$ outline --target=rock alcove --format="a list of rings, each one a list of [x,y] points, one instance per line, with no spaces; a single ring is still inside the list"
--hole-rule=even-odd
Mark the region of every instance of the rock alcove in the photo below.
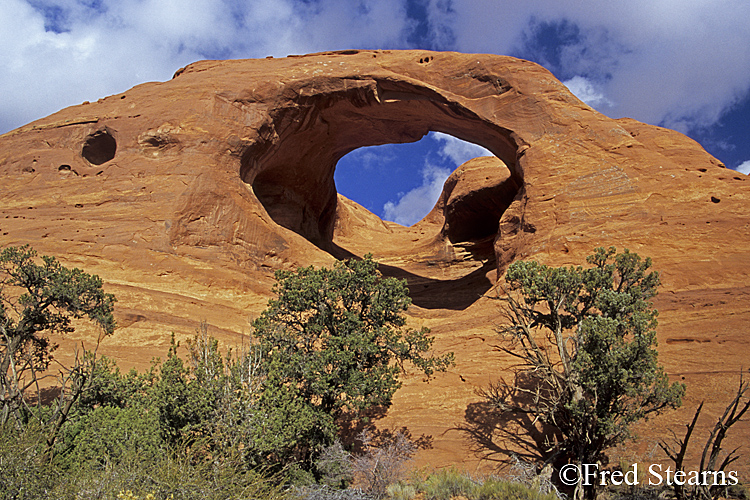
[[[100,165],[113,159],[116,153],[117,147],[117,142],[111,130],[105,129],[97,131],[91,134],[86,138],[81,151],[81,156],[93,165]]]

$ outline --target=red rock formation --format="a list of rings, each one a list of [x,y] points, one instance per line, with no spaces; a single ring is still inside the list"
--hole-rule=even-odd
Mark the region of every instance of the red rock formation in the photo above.
[[[201,319],[207,319],[223,342],[238,342],[269,296],[273,270],[311,264],[330,265],[334,258],[372,252],[386,274],[408,278],[415,306],[410,311],[413,326],[428,325],[438,337],[437,349],[456,351],[457,368],[426,385],[410,377],[382,426],[407,426],[414,435],[431,434],[435,447],[422,458],[434,464],[477,463],[477,457],[502,458],[501,423],[480,404],[474,390],[503,375],[511,362],[492,349],[497,312],[493,302],[483,297],[512,260],[530,257],[552,265],[580,264],[595,246],[622,246],[652,258],[665,283],[656,305],[661,310],[660,356],[673,378],[688,382],[686,408],[642,426],[641,450],[652,446],[668,427],[678,431],[698,401],[708,399],[708,415],[715,415],[730,395],[739,370],[748,363],[750,221],[747,177],[726,169],[696,143],[678,133],[628,120],[607,119],[577,99],[545,69],[528,62],[500,56],[416,51],[351,51],[278,59],[198,62],[178,71],[170,82],[142,84],[124,93],[66,109],[0,137],[0,245],[32,244],[37,250],[101,276],[118,298],[117,315],[121,327],[101,348],[129,366],[145,367],[152,356],[165,354],[170,330],[187,337]],[[430,131],[440,131],[482,145],[497,156],[466,163],[450,177],[434,211],[410,229],[384,221],[337,194],[332,175],[339,158],[361,146],[416,141]],[[93,336],[84,326],[69,342]],[[749,444],[747,425],[737,441]]]

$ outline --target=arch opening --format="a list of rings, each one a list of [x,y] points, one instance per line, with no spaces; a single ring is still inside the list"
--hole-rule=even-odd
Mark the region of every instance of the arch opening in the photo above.
[[[275,110],[271,114],[271,120],[260,131],[261,139],[247,147],[242,154],[240,173],[242,180],[250,185],[271,219],[278,224],[301,235],[317,246],[327,251],[331,251],[338,204],[334,175],[338,160],[360,147],[417,142],[430,132],[439,132],[486,148],[506,165],[514,188],[510,201],[521,183],[521,174],[516,162],[516,146],[511,132],[485,120],[458,104],[447,100],[430,89],[400,82],[380,81],[376,85],[366,82],[323,95],[319,94],[306,98],[304,88],[296,89],[298,105]],[[450,240],[477,236],[459,230],[446,230]],[[495,232],[501,212],[493,214]],[[459,215],[465,220],[469,212],[458,210]],[[487,224],[483,222],[481,233],[486,236]],[[505,198],[501,204],[510,205]]]
[[[412,226],[429,214],[439,200],[445,182],[454,171],[465,162],[478,157],[493,156],[491,152],[480,146],[462,141],[450,135],[431,132],[420,140],[406,144],[392,144],[360,148],[342,157],[336,165],[334,179],[338,193],[359,204],[385,221],[394,222],[403,226]]]

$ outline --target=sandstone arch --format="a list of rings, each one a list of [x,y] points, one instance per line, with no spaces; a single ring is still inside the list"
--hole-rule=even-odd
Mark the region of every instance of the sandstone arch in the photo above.
[[[462,422],[489,374],[510,375],[491,355],[496,303],[477,297],[471,279],[489,285],[512,259],[531,258],[556,266],[582,263],[594,247],[616,245],[651,256],[664,284],[658,297],[660,357],[671,377],[684,378],[690,388],[683,413],[642,430],[643,439],[658,439],[674,422],[689,419],[696,404],[706,398],[706,410],[723,412],[722,397],[737,389],[731,379],[746,362],[750,265],[750,191],[748,178],[729,171],[694,142],[679,133],[625,119],[612,120],[584,105],[545,69],[529,62],[499,56],[418,51],[352,51],[275,59],[198,62],[180,71],[171,81],[139,85],[123,94],[68,108],[0,137],[0,234],[4,245],[32,244],[38,251],[100,275],[118,299],[117,314],[123,325],[106,349],[117,358],[148,370],[148,359],[165,354],[170,330],[188,339],[201,318],[216,326],[222,341],[235,346],[249,316],[261,312],[270,296],[274,269],[332,264],[333,256],[275,221],[252,190],[272,187],[277,180],[289,192],[296,186],[286,169],[322,188],[320,197],[303,188],[299,205],[314,214],[328,214],[331,198],[328,170],[351,147],[388,141],[414,140],[432,128],[484,145],[510,166],[517,193],[501,217],[495,237],[480,249],[452,230],[474,220],[471,199],[491,190],[488,175],[470,176],[484,168],[499,170],[498,164],[468,166],[446,190],[428,228],[396,230],[340,197],[336,201],[333,243],[356,254],[373,251],[383,267],[408,278],[422,308],[411,308],[411,319],[434,330],[437,351],[457,351],[456,370],[425,387],[418,378],[407,380],[385,423],[436,437],[428,459],[437,466],[468,462],[477,450],[453,426]],[[80,155],[88,136],[107,128],[116,140],[116,156],[96,167]],[[312,239],[327,237],[331,222],[304,224],[300,224]],[[745,445],[750,432],[736,434]],[[350,128],[338,119],[354,119]],[[504,198],[497,193],[478,200]]]
[[[480,117],[472,110],[424,85],[380,79],[353,82],[339,79],[314,83],[328,90],[314,93],[313,85],[307,83],[284,90],[292,97],[283,108],[270,112],[272,133],[261,134],[260,139],[244,151],[240,176],[249,184],[274,221],[304,237],[322,248],[327,248],[332,240],[337,203],[333,174],[338,160],[353,150],[366,146],[417,141],[432,131],[442,132],[483,146],[493,152],[511,168],[514,184],[521,185],[520,173],[515,170],[517,146],[510,131]]]
[[[508,166],[514,192],[488,190],[486,175],[467,188],[448,185],[441,213],[433,214],[441,234],[410,234],[397,252],[415,255],[415,247],[426,248],[422,262],[458,262],[466,249],[456,247],[467,240],[492,233],[494,221],[477,224],[478,231],[464,229],[486,210],[486,199],[502,198],[499,222],[493,247],[499,273],[513,258],[551,251],[551,255],[586,254],[594,244],[627,244],[627,236],[659,223],[664,212],[661,174],[687,161],[718,168],[718,162],[689,139],[629,120],[611,120],[583,104],[546,70],[529,62],[500,56],[416,51],[348,51],[278,59],[198,62],[178,71],[170,82],[139,85],[122,95],[67,109],[2,137],[6,151],[21,151],[4,159],[3,172],[35,172],[47,177],[46,164],[68,164],[84,177],[140,179],[115,190],[129,200],[128,210],[148,214],[152,251],[185,253],[199,258],[207,248],[234,263],[251,268],[330,263],[332,231],[346,232],[343,203],[336,195],[332,173],[338,158],[361,146],[417,140],[432,129],[485,146]],[[93,172],[91,163],[80,156],[81,145],[100,136],[109,143],[101,157],[103,169]],[[706,199],[711,207],[728,207],[729,195],[718,185]],[[350,229],[351,241],[365,249],[382,246],[383,238],[360,238]],[[598,227],[610,219],[623,222],[616,234]],[[665,242],[679,236],[665,232]],[[710,203],[710,196],[723,200],[721,204]],[[110,207],[101,199],[92,206]],[[128,235],[119,240],[133,243]]]
[[[212,96],[205,87],[199,96],[209,106],[206,116],[214,125],[213,137],[226,143],[226,154],[218,155],[219,171],[202,171],[201,183],[195,181],[182,198],[169,234],[173,245],[243,247],[238,253],[250,252],[244,261],[253,262],[267,257],[288,261],[292,255],[309,254],[312,250],[300,248],[298,236],[326,252],[341,257],[331,237],[335,227],[343,227],[341,201],[337,198],[333,178],[336,161],[349,152],[362,146],[416,141],[430,131],[440,131],[483,146],[494,153],[510,171],[511,197],[502,189],[502,204],[485,204],[472,195],[446,201],[443,212],[434,214],[443,229],[436,240],[431,234],[416,246],[430,246],[424,261],[451,261],[457,258],[452,244],[490,235],[495,226],[505,234],[500,245],[495,245],[500,264],[511,261],[532,224],[526,222],[526,154],[532,141],[565,128],[556,106],[582,105],[541,67],[506,57],[381,51],[349,51],[258,62],[258,69],[267,64],[287,76],[271,80],[264,71],[243,72],[239,65],[230,73],[216,73]],[[178,71],[171,84],[189,94],[205,72],[213,74],[218,62],[204,61]],[[506,221],[487,220],[462,230],[463,223],[489,206]],[[191,149],[191,139],[183,126],[179,134],[173,134],[185,153]],[[227,185],[234,181],[222,171],[236,171],[243,187]],[[408,243],[401,248],[414,254],[414,244]],[[481,191],[487,186],[476,186],[470,190]],[[312,260],[322,263],[320,254]]]

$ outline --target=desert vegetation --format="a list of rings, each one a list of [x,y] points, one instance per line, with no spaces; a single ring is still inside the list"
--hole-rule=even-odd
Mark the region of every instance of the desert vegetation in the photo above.
[[[564,497],[556,474],[561,464],[606,463],[606,450],[630,438],[632,423],[680,404],[685,386],[669,382],[656,356],[656,312],[650,301],[660,281],[649,260],[627,251],[598,249],[588,260],[590,267],[551,268],[534,262],[515,262],[506,272],[507,293],[497,296],[503,303],[502,351],[520,360],[514,381],[494,383],[481,393],[498,413],[530,415],[547,434],[535,462],[510,455],[504,476],[475,477],[458,470],[412,471],[409,463],[422,443],[404,430],[389,432],[376,431],[370,418],[389,407],[406,365],[429,378],[453,365],[453,354],[435,355],[429,329],[407,329],[404,313],[411,303],[405,281],[382,277],[371,257],[338,263],[331,269],[304,268],[276,273],[275,297],[255,322],[247,343],[222,350],[204,321],[184,347],[173,338],[165,359],[153,359],[149,371],[121,373],[114,360],[82,348],[71,365],[51,369],[53,349],[50,334],[72,332],[72,320],[87,318],[99,327],[103,338],[115,331],[113,295],[104,293],[100,279],[23,248],[6,248],[0,255],[0,498],[159,499],[299,498],[304,499],[548,499]],[[750,406],[743,383],[704,447],[701,470],[723,470],[737,458],[737,452],[722,453],[722,440]],[[668,457],[681,469],[700,408],[683,438],[661,444]],[[707,498],[730,494],[728,489],[682,488],[672,492],[678,498]],[[578,497],[597,493],[579,483],[569,492]],[[55,398],[42,401],[42,387],[56,386]]]
[[[604,461],[604,451],[629,438],[632,424],[662,410],[679,406],[686,387],[677,381],[671,385],[657,358],[656,343],[657,312],[649,300],[658,293],[659,275],[649,271],[652,262],[628,251],[616,255],[616,248],[599,248],[587,260],[592,267],[551,268],[536,262],[515,262],[509,267],[505,278],[509,293],[501,297],[505,319],[499,333],[510,341],[499,348],[520,361],[512,384],[501,380],[486,391],[486,396],[499,411],[526,413],[551,429],[544,444],[543,457],[550,463],[598,464]],[[584,494],[583,477],[579,474],[576,496]],[[588,495],[593,498],[597,481],[593,481]]]

